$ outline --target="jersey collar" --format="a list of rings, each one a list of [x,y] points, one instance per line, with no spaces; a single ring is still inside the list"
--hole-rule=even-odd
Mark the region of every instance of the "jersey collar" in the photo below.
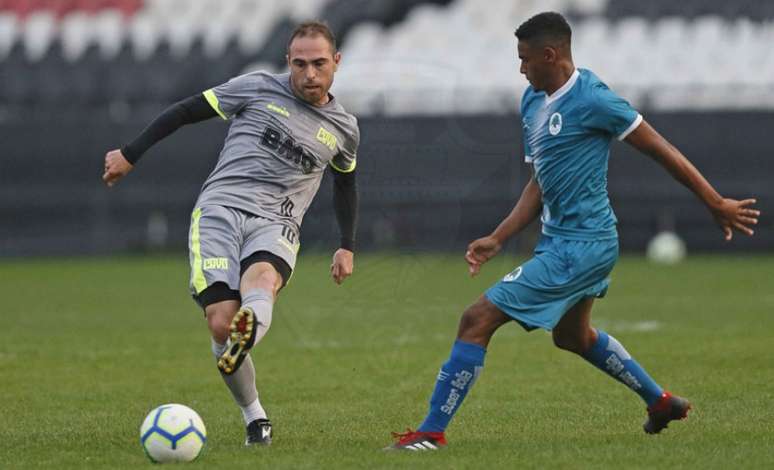
[[[577,80],[579,76],[579,70],[575,69],[571,76],[564,85],[557,90],[551,95],[546,94],[545,101],[546,105],[550,104],[565,95],[573,86]]]

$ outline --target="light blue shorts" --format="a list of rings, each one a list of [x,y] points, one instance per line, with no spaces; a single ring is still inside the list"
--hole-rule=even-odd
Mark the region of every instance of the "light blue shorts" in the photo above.
[[[618,258],[618,238],[590,241],[572,240],[542,235],[532,258],[507,275],[485,293],[487,299],[529,331],[538,328],[552,330],[568,310],[581,300],[588,297],[604,297],[610,282],[609,275]]]

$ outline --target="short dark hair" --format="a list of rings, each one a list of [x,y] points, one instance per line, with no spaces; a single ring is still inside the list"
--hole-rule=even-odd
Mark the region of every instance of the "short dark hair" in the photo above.
[[[536,40],[558,40],[570,44],[572,32],[567,20],[559,13],[553,12],[542,12],[530,18],[519,26],[515,32],[515,36],[520,40],[529,41]]]
[[[306,21],[298,25],[293,31],[287,43],[287,49],[289,53],[291,43],[298,37],[314,36],[321,35],[330,43],[334,55],[337,51],[336,39],[328,24],[322,21],[313,20],[311,21]]]

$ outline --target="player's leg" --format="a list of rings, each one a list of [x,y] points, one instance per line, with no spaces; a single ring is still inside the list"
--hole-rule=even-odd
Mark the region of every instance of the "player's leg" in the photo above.
[[[290,279],[295,261],[298,237],[296,232],[285,226],[256,217],[247,215],[242,224],[244,239],[241,250],[243,257],[240,262],[240,279],[239,286],[241,298],[241,306],[231,322],[229,330],[229,345],[224,351],[218,365],[229,372],[235,379],[251,385],[254,390],[256,375],[252,359],[249,353],[252,348],[261,341],[268,331],[272,322],[273,306],[279,292]],[[247,426],[246,444],[270,445],[272,438],[272,425],[258,398],[258,393],[256,389],[253,399],[242,408]],[[288,235],[297,243],[291,244],[287,241]],[[287,245],[295,249],[288,250]]]
[[[443,433],[482,370],[487,347],[495,331],[501,326],[511,320],[483,295],[476,303],[466,309],[461,318],[458,330],[457,339],[453,345],[449,358],[442,366],[438,374],[435,387],[430,400],[429,412],[417,431],[410,431],[404,434],[396,434],[398,441],[387,449],[406,450],[434,450],[447,444]]]
[[[193,214],[189,242],[191,266],[191,289],[195,300],[204,309],[211,336],[211,346],[212,352],[218,362],[227,350],[232,328],[232,322],[241,306],[240,281],[241,228],[244,215],[232,209],[216,206],[206,206],[195,210]],[[265,414],[261,408],[255,384],[255,370],[248,355],[236,372],[229,375],[220,372],[223,380],[240,409],[247,425],[254,420],[256,415]]]
[[[649,417],[644,426],[645,431],[649,433],[657,433],[666,427],[670,420],[684,418],[691,406],[685,399],[674,396],[663,390],[617,340],[602,330],[591,328],[591,314],[594,298],[588,297],[581,300],[564,315],[552,332],[554,342],[557,347],[578,354],[592,364],[615,379],[629,387],[643,399],[648,407]]]

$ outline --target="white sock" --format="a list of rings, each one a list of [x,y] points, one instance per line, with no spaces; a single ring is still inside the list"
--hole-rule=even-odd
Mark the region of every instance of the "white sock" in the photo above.
[[[267,415],[265,411],[261,405],[257,396],[256,399],[250,404],[246,406],[240,406],[243,416],[246,425],[253,421],[257,419],[267,419]]]

